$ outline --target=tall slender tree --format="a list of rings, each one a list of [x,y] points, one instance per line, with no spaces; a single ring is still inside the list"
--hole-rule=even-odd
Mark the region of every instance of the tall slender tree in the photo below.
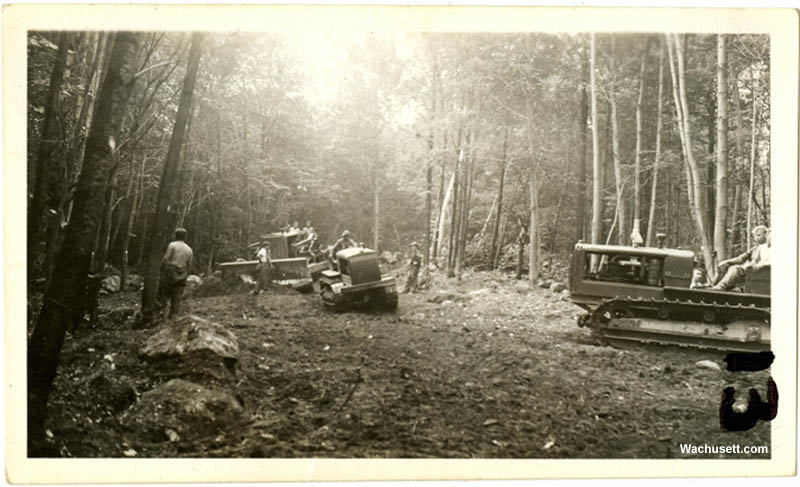
[[[596,244],[600,243],[602,228],[602,213],[601,174],[599,139],[596,70],[596,34],[592,32],[590,40],[590,76],[591,98],[592,157],[593,163],[593,190],[591,243]]]
[[[661,141],[663,106],[663,82],[664,60],[664,42],[662,38],[659,49],[659,68],[658,81],[656,133],[655,151],[652,172],[651,199],[649,209],[649,214],[647,224],[647,229],[646,246],[652,246],[655,234],[656,223],[655,220],[655,212],[657,204],[660,159],[661,153]]]
[[[156,211],[150,225],[149,240],[146,253],[147,260],[142,298],[142,307],[143,321],[151,324],[157,310],[157,298],[161,250],[167,234],[167,220],[168,208],[173,196],[178,169],[180,162],[180,154],[196,81],[201,52],[203,33],[193,33],[187,66],[176,117],[159,187]]]
[[[28,219],[28,263],[35,263],[39,243],[43,234],[45,210],[49,203],[53,204],[55,199],[51,195],[56,192],[50,187],[59,184],[62,179],[62,159],[55,156],[55,151],[58,146],[58,129],[57,114],[59,98],[67,61],[68,47],[68,32],[60,32],[58,39],[58,44],[55,61],[52,69],[45,107],[38,153],[36,160],[35,181]]]
[[[714,247],[717,253],[717,262],[727,259],[727,250],[728,188],[727,133],[727,100],[728,96],[727,81],[727,59],[726,38],[725,34],[717,34],[717,113],[716,128],[717,132],[716,155],[716,177],[715,194],[716,206],[714,232]]]
[[[112,167],[112,161],[123,114],[135,80],[135,58],[138,46],[138,35],[128,32],[121,32],[116,35],[106,75],[97,98],[92,125],[88,137],[82,171],[75,194],[72,218],[66,228],[64,241],[59,254],[57,269],[45,293],[42,307],[28,345],[27,377],[28,381],[28,452],[30,457],[43,454],[44,426],[47,413],[47,402],[57,370],[61,351],[68,326],[84,313],[87,278],[92,251],[103,208],[103,200]]]

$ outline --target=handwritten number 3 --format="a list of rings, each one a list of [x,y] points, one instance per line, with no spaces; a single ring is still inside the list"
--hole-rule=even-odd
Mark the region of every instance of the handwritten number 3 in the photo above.
[[[719,411],[720,424],[723,429],[729,431],[746,431],[754,427],[760,421],[770,421],[777,416],[778,408],[778,387],[770,375],[767,384],[767,402],[762,400],[757,390],[753,388],[749,389],[749,394],[747,408],[745,412],[737,412],[733,410],[736,391],[734,387],[726,387],[722,392],[721,401]],[[769,367],[774,359],[772,352],[761,352],[759,353],[730,353],[725,359],[727,370],[734,372],[743,371],[755,371],[764,370]]]

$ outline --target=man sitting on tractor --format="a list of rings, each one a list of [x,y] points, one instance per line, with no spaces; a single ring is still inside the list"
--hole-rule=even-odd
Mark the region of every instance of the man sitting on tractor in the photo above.
[[[722,279],[712,288],[716,290],[730,290],[741,286],[747,273],[756,271],[762,268],[770,266],[770,257],[769,230],[764,226],[756,226],[752,232],[755,244],[751,249],[736,257],[722,261],[719,265]]]
[[[328,257],[331,262],[336,268],[339,265],[336,262],[336,256],[337,252],[344,249],[358,247],[357,242],[352,238],[352,234],[346,229],[342,234],[340,239],[337,240],[331,248],[330,246]]]

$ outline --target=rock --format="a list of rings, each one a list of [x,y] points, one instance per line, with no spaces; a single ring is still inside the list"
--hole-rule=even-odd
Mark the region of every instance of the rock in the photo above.
[[[188,315],[180,318],[150,337],[139,351],[141,357],[156,364],[167,377],[186,378],[205,384],[228,384],[233,377],[240,353],[237,338],[233,333],[221,325],[193,315]]]
[[[721,368],[718,364],[710,360],[703,360],[696,362],[695,366],[702,368],[710,369],[719,371]]]
[[[105,278],[101,281],[101,289],[107,292],[112,293],[117,293],[120,289],[120,277],[116,275],[112,275]]]
[[[484,288],[480,289],[474,290],[468,293],[468,295],[473,296],[477,296],[485,294],[490,293],[490,289],[488,288]]]
[[[187,296],[191,295],[203,284],[203,280],[199,276],[195,275],[189,275],[186,280],[184,291],[184,295]]]
[[[441,302],[441,306],[448,306],[454,303],[450,300],[446,300]]]
[[[102,317],[107,320],[114,324],[118,324],[123,323],[129,318],[135,314],[136,312],[135,308],[128,306],[113,309]]]
[[[523,280],[518,280],[514,285],[514,289],[517,293],[521,294],[525,294],[529,292],[530,291],[530,287],[527,281]]]
[[[388,251],[385,251],[380,254],[380,262],[392,265],[397,264],[398,260],[397,256]]]
[[[129,290],[136,291],[141,290],[143,283],[143,279],[139,274],[131,273],[126,276],[125,290]]]
[[[459,297],[457,294],[442,290],[432,297],[426,300],[429,302],[439,304],[445,301],[455,301],[459,299]]]
[[[225,392],[206,388],[200,385],[180,379],[174,379],[145,393],[140,401],[126,410],[120,418],[120,422],[124,427],[144,433],[153,441],[171,441],[177,437],[187,441],[219,434],[232,429],[244,419],[244,409],[236,398]]]
[[[202,283],[194,292],[195,295],[200,295],[207,296],[221,294],[225,292],[225,286],[220,273],[219,276],[216,271],[213,275],[205,279]]]
[[[544,279],[542,280],[537,281],[537,286],[543,289],[548,289],[552,286],[552,281]]]
[[[564,290],[566,290],[566,286],[562,283],[558,282],[554,282],[549,287],[550,291],[555,292],[560,292]]]
[[[189,275],[186,280],[186,283],[187,287],[192,286],[197,287],[202,286],[203,282],[202,278],[196,275]]]

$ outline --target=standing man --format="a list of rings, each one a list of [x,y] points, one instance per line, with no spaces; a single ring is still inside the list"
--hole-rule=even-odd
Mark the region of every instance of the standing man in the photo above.
[[[271,265],[270,244],[268,240],[265,236],[262,236],[259,248],[256,254],[256,258],[258,262],[257,266],[258,280],[257,288],[253,292],[254,295],[258,295],[266,288],[269,281],[269,274],[271,270]]]
[[[169,243],[161,262],[161,275],[159,283],[158,302],[159,310],[163,311],[169,300],[169,319],[179,315],[181,308],[181,301],[186,281],[192,267],[193,251],[185,242],[187,231],[183,228],[177,228],[174,235],[175,240]]]
[[[422,256],[419,250],[417,242],[412,242],[411,247],[411,254],[408,265],[409,271],[405,286],[404,293],[415,292],[418,290],[418,276],[422,261]]]

